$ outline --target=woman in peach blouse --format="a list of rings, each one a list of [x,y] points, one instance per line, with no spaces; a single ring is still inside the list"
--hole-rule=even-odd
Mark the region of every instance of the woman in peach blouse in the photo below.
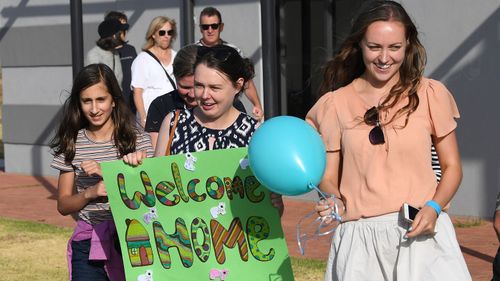
[[[320,185],[321,189],[338,197],[343,220],[334,233],[325,280],[472,280],[459,248],[451,221],[445,211],[458,188],[462,177],[461,163],[455,132],[459,113],[453,97],[441,82],[422,77],[426,59],[425,49],[419,41],[415,26],[402,6],[394,1],[368,1],[353,24],[351,32],[334,58],[326,65],[322,93],[326,92],[309,112],[306,118],[321,134],[327,149],[327,169]],[[433,143],[436,147],[443,173],[439,184],[432,169],[430,149]],[[403,220],[400,210],[405,202],[420,209],[412,222]],[[321,201],[316,207],[320,215],[329,217],[334,200]]]

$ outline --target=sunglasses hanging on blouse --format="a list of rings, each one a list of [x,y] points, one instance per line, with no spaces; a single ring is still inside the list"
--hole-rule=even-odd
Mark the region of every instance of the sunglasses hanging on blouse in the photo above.
[[[364,116],[364,122],[368,125],[373,126],[375,127],[371,129],[369,133],[369,139],[370,143],[374,145],[383,144],[385,143],[384,135],[379,119],[379,115],[378,108],[374,106],[368,110],[366,112]]]

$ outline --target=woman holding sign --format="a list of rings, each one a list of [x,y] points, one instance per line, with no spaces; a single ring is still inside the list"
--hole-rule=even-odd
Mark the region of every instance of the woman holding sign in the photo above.
[[[425,50],[419,41],[417,29],[400,3],[390,1],[368,1],[354,22],[350,33],[342,45],[338,53],[326,66],[323,87],[328,92],[318,101],[307,115],[307,119],[321,134],[327,149],[327,168],[319,188],[342,199],[345,206],[343,220],[334,234],[325,280],[471,280],[457,241],[451,220],[445,211],[458,188],[462,175],[461,164],[455,132],[459,115],[455,101],[450,93],[441,82],[422,77],[426,60]],[[436,147],[443,173],[439,184],[433,172],[429,150],[433,143]],[[407,217],[398,211],[408,204],[420,209],[413,218]],[[331,214],[331,202],[323,202],[317,205],[318,214],[325,216]]]
[[[237,110],[233,105],[234,100],[254,74],[253,66],[249,59],[242,58],[236,50],[228,46],[220,45],[213,47],[198,47],[198,57],[194,67],[195,98],[198,106],[188,109],[175,111],[167,115],[163,122],[159,132],[158,140],[155,152],[155,156],[194,152],[217,149],[247,147],[253,134],[260,124],[248,115]],[[283,203],[280,196],[272,193],[273,205],[283,212]],[[142,159],[141,155],[132,155],[140,157],[136,159],[123,158],[125,161],[136,166]]]
[[[233,105],[233,101],[241,90],[254,75],[253,68],[249,59],[243,59],[234,48],[223,46],[210,47],[199,47],[197,61],[194,66],[195,70],[195,98],[198,104],[195,108],[171,113],[165,119],[160,129],[157,147],[155,151],[155,156],[160,156],[171,153],[175,154],[208,150],[241,147],[247,147],[251,137],[259,123],[248,115],[237,110]]]
[[[134,117],[125,103],[118,83],[111,69],[103,64],[91,64],[82,69],[75,78],[72,90],[65,103],[62,119],[57,132],[51,143],[55,156],[51,166],[59,171],[57,209],[63,215],[78,213],[77,226],[68,244],[68,259],[70,280],[125,280],[121,257],[114,243],[118,241],[108,201],[99,162],[121,159],[126,154],[132,155],[137,149],[145,152],[140,155],[151,156],[153,152],[149,136],[135,126]]]

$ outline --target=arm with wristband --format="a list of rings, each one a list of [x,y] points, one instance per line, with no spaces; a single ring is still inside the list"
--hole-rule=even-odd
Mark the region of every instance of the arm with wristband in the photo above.
[[[425,204],[419,212],[412,224],[411,229],[407,234],[408,239],[421,235],[430,234],[434,233],[435,225],[442,208],[447,206],[457,191],[462,178],[462,172],[461,163],[455,131],[452,132],[442,137],[436,138],[433,139],[439,157],[440,163],[443,173],[442,178],[437,187],[433,198],[425,203]]]

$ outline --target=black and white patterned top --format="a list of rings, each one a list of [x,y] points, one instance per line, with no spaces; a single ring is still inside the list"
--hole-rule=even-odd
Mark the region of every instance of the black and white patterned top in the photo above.
[[[174,137],[171,146],[171,155],[191,152],[195,152],[209,150],[209,138],[212,137],[216,140],[213,145],[213,149],[221,149],[232,148],[247,147],[253,134],[257,128],[259,124],[255,119],[244,113],[240,114],[234,123],[225,129],[219,130],[206,128],[195,120],[192,110],[187,109],[180,111],[178,123],[176,127]],[[172,127],[174,122],[173,117],[169,125]]]
[[[432,168],[436,176],[437,182],[440,182],[442,174],[442,170],[441,169],[439,159],[434,145],[432,145],[431,148],[431,160]]]
[[[499,211],[500,211],[500,191],[497,196],[496,205],[496,209],[494,210]]]

